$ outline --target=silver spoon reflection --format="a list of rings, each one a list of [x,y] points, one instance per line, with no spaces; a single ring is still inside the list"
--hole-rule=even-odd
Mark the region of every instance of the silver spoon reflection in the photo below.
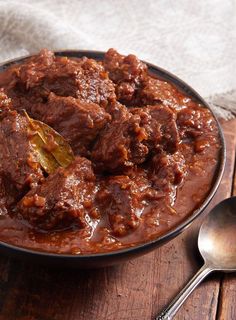
[[[160,315],[156,317],[156,320],[171,320],[174,316],[180,307],[195,288],[207,275],[213,271],[218,271],[231,272],[236,271],[236,197],[232,197],[223,201],[213,208],[204,221],[200,229],[198,239],[198,248],[204,260],[204,265],[182,290],[164,311]]]

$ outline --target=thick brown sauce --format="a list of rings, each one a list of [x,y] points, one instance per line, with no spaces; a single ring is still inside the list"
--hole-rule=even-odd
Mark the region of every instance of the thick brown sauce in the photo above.
[[[201,205],[211,190],[218,164],[219,155],[221,147],[216,123],[210,112],[202,106],[187,97],[173,86],[161,80],[157,83],[151,83],[153,78],[147,75],[144,81],[140,77],[140,73],[145,72],[145,65],[138,65],[137,60],[133,61],[133,55],[125,61],[119,57],[119,66],[114,70],[114,52],[108,52],[104,65],[109,74],[111,81],[104,76],[100,84],[99,80],[93,81],[94,86],[101,88],[95,92],[85,92],[87,87],[81,88],[80,82],[67,87],[60,78],[54,87],[47,79],[43,84],[50,93],[47,103],[52,109],[60,103],[64,106],[75,104],[67,98],[73,96],[86,108],[93,110],[99,106],[107,111],[106,115],[100,114],[97,131],[91,134],[91,140],[99,140],[98,135],[104,135],[108,132],[106,121],[115,127],[118,120],[110,119],[107,114],[115,118],[115,113],[112,108],[116,99],[129,108],[163,104],[174,111],[174,121],[178,127],[179,141],[172,140],[173,134],[171,130],[169,141],[162,139],[159,147],[146,157],[145,153],[145,146],[151,151],[153,140],[147,141],[139,155],[129,155],[132,165],[124,163],[122,158],[118,160],[117,149],[112,150],[114,159],[101,158],[100,151],[104,142],[103,151],[109,140],[98,142],[91,148],[91,144],[88,140],[87,130],[79,136],[81,144],[67,133],[76,125],[66,128],[49,121],[44,112],[40,115],[42,106],[46,99],[37,87],[33,87],[32,83],[37,81],[34,76],[30,77],[24,69],[20,76],[18,68],[14,73],[11,69],[0,74],[0,87],[3,87],[8,97],[12,98],[14,108],[20,111],[20,104],[24,103],[24,108],[35,117],[46,122],[71,141],[73,147],[77,154],[93,160],[98,171],[96,178],[99,183],[96,187],[94,193],[104,188],[103,184],[111,177],[124,176],[136,181],[134,177],[139,169],[152,180],[151,188],[155,191],[167,193],[164,198],[144,200],[143,204],[131,205],[130,212],[135,214],[138,218],[138,226],[124,222],[123,229],[117,229],[117,212],[122,215],[122,209],[130,198],[120,197],[123,202],[114,209],[111,204],[111,195],[107,196],[106,202],[102,196],[97,198],[95,207],[100,211],[98,218],[86,213],[85,217],[86,223],[82,227],[73,221],[63,229],[63,223],[48,230],[37,226],[37,222],[32,224],[32,220],[10,211],[6,213],[3,209],[0,218],[0,240],[17,246],[50,252],[80,254],[104,252],[137,245],[162,235],[182,221]],[[159,181],[160,173],[156,176],[150,168],[156,165],[152,163],[155,152],[176,158],[178,164],[184,159],[185,163],[184,168],[177,169],[174,165],[169,169],[178,175],[181,170],[181,181],[172,181],[172,174],[168,173],[167,179],[171,180],[171,186],[166,189],[166,185]],[[49,60],[49,54],[44,52],[39,58],[41,70],[36,72],[45,73],[45,57]],[[63,69],[64,77],[73,77],[73,72]],[[32,107],[32,99],[38,100],[37,113]],[[74,85],[78,85],[80,91],[74,95]],[[92,86],[91,81],[95,73],[91,72],[89,86]],[[19,88],[19,84],[25,85],[27,82],[26,89]],[[171,128],[172,124],[168,119],[166,126]],[[59,71],[55,70],[55,77],[60,77]],[[161,133],[168,136],[169,132],[163,133],[165,129],[161,129]],[[133,74],[132,78],[127,77],[127,73]],[[12,84],[18,76],[17,84]],[[108,209],[103,207],[109,202]],[[112,93],[112,84],[116,89]],[[69,126],[71,120],[63,126]],[[115,146],[115,142],[117,137],[112,142]],[[135,192],[132,197],[137,197]]]

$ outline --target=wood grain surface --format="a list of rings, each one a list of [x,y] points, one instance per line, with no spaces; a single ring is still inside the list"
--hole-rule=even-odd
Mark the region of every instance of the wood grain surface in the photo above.
[[[197,235],[199,227],[204,217],[202,215],[188,230],[167,244],[147,255],[124,264],[113,267],[95,270],[57,270],[35,265],[26,264],[16,260],[10,260],[5,257],[0,257],[0,320],[151,320],[171,300],[194,274],[202,264],[202,262],[197,250]],[[218,273],[211,276],[196,289],[178,313],[175,318],[181,320],[211,320],[215,319],[226,320],[236,320],[236,274],[225,275]],[[206,213],[218,202],[236,192],[236,183],[234,177],[236,137],[236,120],[223,124],[224,131],[227,144],[227,161],[226,168],[220,188],[205,212]]]
[[[236,274],[226,274],[228,275],[223,275],[222,280],[220,284],[219,302],[218,315],[218,319],[223,320],[236,320]],[[234,146],[234,152],[236,148],[236,120],[231,122],[229,128],[225,122],[224,127],[225,132],[229,138],[230,146]],[[232,180],[231,190],[231,194],[236,196],[236,154],[234,159],[235,165],[234,176]]]

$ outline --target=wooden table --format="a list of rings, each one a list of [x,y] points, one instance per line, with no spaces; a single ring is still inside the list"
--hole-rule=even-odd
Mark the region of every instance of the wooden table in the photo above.
[[[193,275],[202,264],[201,260],[197,252],[197,235],[202,219],[201,217],[185,232],[164,246],[147,255],[119,266],[96,270],[73,270],[67,271],[50,270],[45,267],[26,264],[3,257],[0,258],[0,320],[147,320],[151,320],[179,291],[183,286]],[[225,275],[221,273],[210,276],[203,284],[198,287],[177,314],[176,319],[183,320],[211,320],[215,319],[226,320],[236,320],[236,274]],[[226,168],[220,188],[206,211],[224,198],[236,193],[236,179],[234,178],[236,139],[236,119],[223,124],[224,131],[227,143],[227,161]]]

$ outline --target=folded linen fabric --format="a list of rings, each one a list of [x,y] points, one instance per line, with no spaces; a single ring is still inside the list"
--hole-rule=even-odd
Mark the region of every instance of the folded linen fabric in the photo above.
[[[191,85],[204,97],[210,102],[219,117],[230,119],[236,115],[236,78],[234,72],[236,68],[236,27],[235,2],[228,0],[173,1],[169,0],[163,1],[147,0],[143,1],[135,0],[92,0],[88,1],[76,0],[53,1],[49,0],[27,0],[23,2],[19,0],[6,1],[0,0],[0,63],[9,59],[36,52],[45,47],[55,50],[72,48],[77,49],[106,50],[110,47],[116,47],[122,54],[134,53],[144,60],[154,63],[174,73]]]

